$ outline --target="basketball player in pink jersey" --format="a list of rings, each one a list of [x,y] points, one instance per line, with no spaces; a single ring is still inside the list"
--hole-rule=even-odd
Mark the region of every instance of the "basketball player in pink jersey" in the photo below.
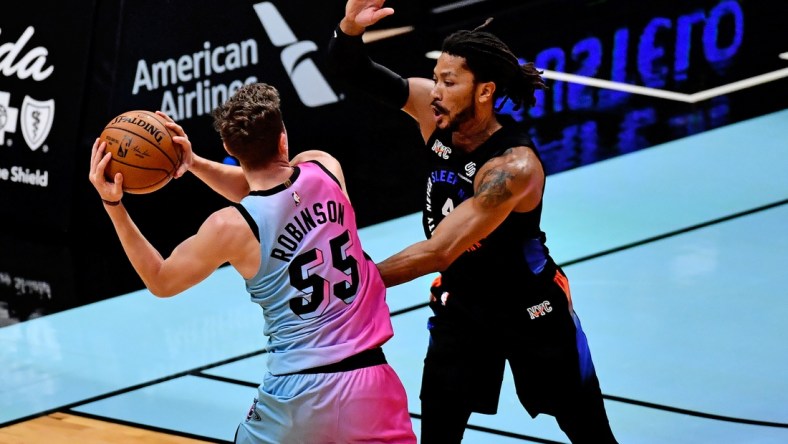
[[[228,153],[239,160],[241,167],[221,164],[196,156],[183,129],[162,112],[177,144],[184,150],[185,163],[175,176],[181,176],[188,169],[235,203],[210,215],[194,235],[180,243],[166,259],[143,236],[123,206],[122,173],[107,182],[103,173],[111,157],[99,140],[93,145],[89,178],[103,200],[126,254],[147,288],[157,297],[170,297],[196,285],[225,263],[232,265],[243,278],[252,301],[263,308],[269,366],[250,411],[236,431],[235,443],[415,443],[404,386],[387,362],[381,347],[393,335],[383,282],[374,262],[365,255],[358,237],[355,214],[348,197],[340,163],[323,151],[306,151],[289,161],[287,136],[282,119],[278,91],[269,85],[259,83],[244,86],[213,112],[214,124]]]

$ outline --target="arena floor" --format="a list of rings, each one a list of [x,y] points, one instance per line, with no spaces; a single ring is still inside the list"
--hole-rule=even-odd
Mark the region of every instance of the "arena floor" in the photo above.
[[[784,110],[550,176],[547,185],[543,222],[551,252],[569,275],[575,307],[587,334],[613,429],[622,444],[788,443],[788,356],[783,338],[787,333],[788,248],[788,110]],[[143,290],[0,328],[0,428],[53,412],[63,412],[218,442],[230,442],[238,423],[244,419],[266,367],[261,311],[250,302],[240,278],[230,268],[222,268],[201,284],[175,298],[160,300]],[[432,275],[388,290],[396,336],[383,348],[406,386],[417,435],[420,409],[418,399],[422,361],[427,342],[427,289]],[[472,444],[563,443],[568,441],[550,416],[529,417],[518,402],[508,374],[497,415],[472,415],[464,442]],[[423,237],[417,214],[361,229],[365,250],[378,261]],[[468,349],[468,360],[483,359],[483,352]]]

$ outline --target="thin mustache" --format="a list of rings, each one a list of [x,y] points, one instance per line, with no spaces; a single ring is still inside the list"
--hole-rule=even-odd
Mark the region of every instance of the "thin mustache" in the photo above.
[[[441,113],[446,114],[447,112],[443,107],[439,105],[437,101],[434,101],[430,104]]]

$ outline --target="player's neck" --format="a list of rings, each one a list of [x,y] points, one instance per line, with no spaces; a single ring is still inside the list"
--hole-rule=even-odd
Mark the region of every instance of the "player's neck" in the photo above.
[[[474,150],[491,137],[494,133],[502,127],[493,114],[486,119],[467,121],[452,133],[452,138],[453,146],[466,152],[470,152]]]
[[[267,190],[275,187],[290,180],[294,170],[287,160],[282,160],[273,162],[265,167],[252,170],[246,170],[245,174],[251,190]]]

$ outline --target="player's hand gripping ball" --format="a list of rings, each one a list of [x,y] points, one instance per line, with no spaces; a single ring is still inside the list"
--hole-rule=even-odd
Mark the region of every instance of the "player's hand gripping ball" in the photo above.
[[[172,139],[172,135],[164,124],[164,120],[153,112],[142,110],[133,110],[121,114],[111,120],[102,131],[100,139],[106,142],[106,149],[112,156],[104,174],[111,182],[117,172],[123,173],[123,191],[134,194],[147,194],[162,188],[171,180],[182,159],[182,152]]]

